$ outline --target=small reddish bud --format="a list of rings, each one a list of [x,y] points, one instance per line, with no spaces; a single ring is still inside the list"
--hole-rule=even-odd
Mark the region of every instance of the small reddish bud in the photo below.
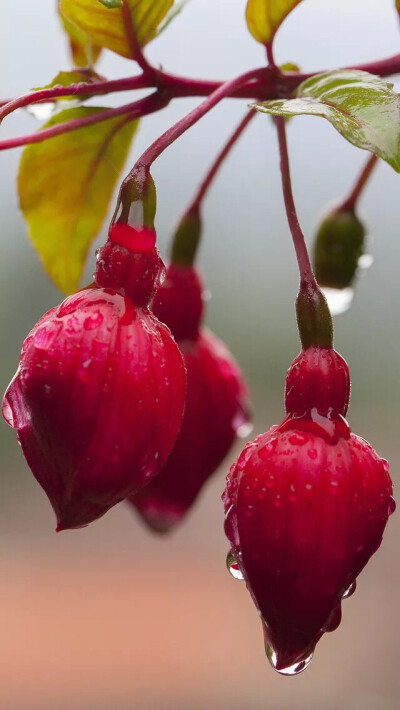
[[[137,306],[147,306],[154,295],[164,274],[164,266],[155,244],[156,239],[154,231],[144,227],[135,229],[126,224],[116,223],[110,227],[109,238],[105,245],[98,250],[95,278],[98,285],[104,288],[113,290],[133,300]]]
[[[168,266],[165,278],[157,293],[152,305],[152,310],[158,319],[169,327],[177,341],[190,340],[194,341],[198,336],[204,310],[204,288],[198,273],[193,267],[177,266],[172,263]]]
[[[166,532],[183,517],[190,508],[205,482],[219,466],[231,447],[237,435],[247,427],[248,418],[247,389],[238,366],[223,343],[205,329],[199,329],[203,308],[201,281],[196,271],[191,267],[176,266],[172,264],[168,267],[166,278],[156,296],[153,306],[154,314],[168,325],[179,344],[187,370],[187,389],[185,409],[180,432],[172,451],[160,474],[130,500],[151,528],[159,532]]]
[[[183,358],[168,329],[151,314],[146,305],[159,281],[162,264],[154,244],[154,237],[139,230],[136,241],[132,233],[130,248],[114,240],[114,232],[100,252],[96,273],[97,284],[104,287],[84,290],[66,299],[60,306],[49,311],[33,329],[24,342],[18,370],[4,397],[3,414],[7,422],[16,429],[25,456],[36,478],[47,494],[56,513],[59,530],[83,526],[103,515],[109,508],[135,492],[160,471],[178,434],[183,411],[186,379]]]
[[[297,418],[306,416],[310,418],[313,409],[323,416],[333,418],[339,415],[345,416],[348,410],[350,391],[350,377],[347,363],[334,349],[329,347],[311,346],[301,351],[292,363],[287,373],[285,393],[285,406],[287,414]]]
[[[310,662],[316,644],[323,634],[338,627],[341,617],[341,601],[354,591],[356,578],[380,545],[388,517],[394,509],[388,465],[365,440],[352,434],[341,414],[348,406],[348,373],[344,362],[336,352],[323,348],[307,348],[296,359],[288,372],[286,402],[289,415],[280,426],[275,426],[246,446],[229,473],[223,498],[226,512],[225,531],[231,545],[228,564],[234,577],[244,579],[261,616],[268,658],[276,670],[287,675],[293,675],[305,669]]]

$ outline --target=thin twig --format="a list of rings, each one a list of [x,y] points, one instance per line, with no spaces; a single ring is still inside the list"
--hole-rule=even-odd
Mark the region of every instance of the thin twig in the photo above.
[[[252,109],[247,111],[244,117],[234,131],[213,163],[202,182],[187,212],[198,211],[203,200],[221,166],[235,144],[250,122],[256,114],[255,110]]]
[[[129,46],[131,51],[132,59],[138,63],[145,76],[149,77],[153,77],[156,71],[148,62],[144,55],[141,47],[138,41],[132,19],[131,11],[127,2],[124,0],[122,6],[122,15]]]
[[[299,222],[295,206],[291,182],[290,168],[287,144],[285,120],[283,117],[275,117],[275,121],[277,129],[279,146],[282,183],[283,194],[287,217],[294,245],[300,273],[300,279],[318,288],[312,268],[302,229]]]
[[[262,77],[268,69],[263,68],[261,69],[253,70],[237,77],[221,85],[199,105],[165,132],[149,146],[139,159],[127,179],[134,175],[135,171],[144,167],[149,167],[160,155],[165,149],[207,113],[218,103],[224,98],[231,95],[234,90],[252,79],[256,79]]]
[[[5,140],[0,142],[0,151],[35,143],[39,143],[62,134],[95,124],[125,114],[129,114],[132,120],[156,111],[167,104],[169,100],[157,91],[150,96],[138,101],[113,109],[107,109],[91,115],[75,119],[40,130],[33,134]]]
[[[378,158],[375,154],[371,154],[367,160],[354,186],[349,195],[337,209],[339,211],[349,211],[354,212],[358,201],[363,191],[367,184],[374,169],[378,162]]]

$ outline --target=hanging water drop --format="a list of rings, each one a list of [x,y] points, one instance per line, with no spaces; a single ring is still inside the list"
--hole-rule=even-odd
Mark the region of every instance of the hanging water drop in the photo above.
[[[354,289],[350,287],[340,289],[327,287],[323,287],[322,290],[326,298],[332,316],[341,314],[347,311],[350,307],[353,301],[354,295]]]
[[[357,266],[358,265],[359,269],[364,270],[365,270],[371,267],[374,261],[374,257],[370,254],[364,254],[359,257]]]
[[[356,588],[357,584],[355,580],[348,588],[344,593],[342,596],[342,600],[348,599],[349,597],[353,595],[356,590]]]
[[[244,578],[241,571],[237,561],[234,555],[229,551],[227,555],[226,561],[226,565],[229,572],[234,578],[239,580],[243,580]]]
[[[243,422],[245,423],[239,425],[236,429],[236,433],[238,437],[243,439],[248,437],[252,431],[253,429],[253,424],[249,422]],[[235,424],[234,427],[235,429]]]
[[[2,407],[2,415],[7,424],[11,427],[15,427],[15,422],[12,409],[8,400],[7,396],[5,396],[3,400]]]
[[[273,649],[269,644],[266,644],[266,654],[269,661],[271,665],[276,671],[282,675],[291,676],[297,675],[306,669],[309,665],[313,657],[313,651],[305,658],[289,666],[279,668],[277,667],[278,661],[277,655]]]

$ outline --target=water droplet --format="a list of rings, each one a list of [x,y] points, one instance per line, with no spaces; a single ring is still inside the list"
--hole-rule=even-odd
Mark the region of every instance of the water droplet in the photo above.
[[[389,473],[389,463],[386,459],[382,458],[381,461],[382,464],[386,473]]]
[[[289,438],[289,443],[290,443],[295,446],[301,446],[308,442],[308,438],[305,434],[298,432],[293,433]]]
[[[65,332],[69,334],[73,334],[79,332],[80,330],[80,322],[78,318],[74,315],[71,315],[67,320],[65,331]]]
[[[3,399],[2,406],[2,414],[4,419],[9,426],[13,428],[15,427],[15,421],[12,408],[7,397],[7,395],[5,395]]]
[[[364,254],[359,257],[358,262],[358,266],[360,269],[365,270],[371,267],[374,261],[374,259],[373,255],[369,254]]]
[[[292,676],[297,675],[306,669],[309,665],[313,657],[313,653],[311,653],[305,658],[289,666],[282,668],[277,668],[278,658],[277,660],[277,655],[270,645],[268,643],[266,646],[266,654],[269,661],[272,667],[279,673],[283,675]]]
[[[331,313],[333,315],[338,315],[347,311],[351,306],[354,296],[354,289],[351,287],[340,289],[325,287],[321,289],[325,296]]]
[[[53,329],[43,326],[36,331],[33,336],[34,344],[37,349],[46,350],[49,346],[52,339],[54,335]]]
[[[44,387],[44,393],[46,397],[50,396],[51,392],[51,386],[47,384],[45,384]]]
[[[326,624],[323,629],[324,632],[332,632],[337,629],[341,622],[342,614],[341,603],[339,603],[333,610],[330,615]]]
[[[249,422],[245,422],[237,427],[237,429],[234,425],[234,429],[236,429],[236,433],[238,437],[243,439],[248,437],[252,431],[253,429],[253,424]]]
[[[396,508],[396,503],[393,497],[391,496],[390,495],[389,504],[389,515],[391,515],[395,512]]]
[[[275,437],[276,438],[271,439],[266,445],[259,449],[258,453],[259,457],[263,460],[266,460],[272,455],[276,448],[278,441],[279,440]]]
[[[243,470],[245,467],[252,453],[252,445],[248,444],[247,444],[240,455],[238,460],[236,466],[238,470]]]
[[[84,326],[85,330],[91,330],[101,325],[103,321],[103,316],[101,312],[97,311],[92,315],[87,317],[84,322]]]
[[[232,577],[239,580],[243,580],[244,578],[237,561],[237,560],[230,550],[227,555],[226,561],[226,565],[228,570]]]
[[[356,589],[357,584],[355,580],[342,595],[342,600],[343,600],[347,599],[353,595],[356,590]]]
[[[317,455],[317,450],[313,448],[310,448],[307,452],[308,457],[313,460],[315,460],[316,459],[318,454]]]

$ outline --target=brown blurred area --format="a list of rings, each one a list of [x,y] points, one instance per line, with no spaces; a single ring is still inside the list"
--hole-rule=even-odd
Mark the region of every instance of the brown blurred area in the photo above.
[[[282,678],[271,669],[264,655],[261,624],[243,582],[232,580],[225,567],[227,544],[223,534],[221,495],[225,475],[237,449],[206,488],[185,523],[166,539],[151,534],[124,504],[84,530],[55,534],[52,510],[25,463],[12,431],[0,425],[1,462],[0,535],[0,710],[397,710],[400,689],[399,664],[400,513],[391,517],[382,547],[359,578],[356,594],[343,604],[343,620],[338,630],[323,637],[308,671],[295,678]],[[280,197],[275,139],[272,122],[265,116],[256,120],[225,166],[207,203],[205,240],[201,252],[201,266],[212,294],[207,322],[226,341],[245,371],[253,393],[256,435],[283,417],[282,395],[285,371],[299,349],[293,310],[297,273]],[[362,202],[362,215],[368,226],[375,263],[359,282],[353,308],[336,319],[336,346],[350,364],[353,386],[349,420],[354,431],[368,439],[390,463],[394,482],[399,481],[399,277],[400,252],[398,199],[399,177],[388,166],[380,165]],[[398,30],[392,0],[307,0],[288,21],[277,44],[277,61],[295,61],[308,70],[388,56],[398,51]],[[40,315],[61,300],[60,294],[49,284],[29,243],[17,203],[15,184],[19,151],[2,154],[0,169],[3,250],[0,262],[0,377],[3,390],[16,369],[21,342]],[[192,76],[228,77],[264,62],[264,53],[248,35],[242,19],[245,2],[205,0],[190,3],[168,31],[148,48],[151,60]],[[311,118],[290,121],[289,132],[295,193],[304,230],[311,236],[324,206],[347,190],[366,156],[338,137],[327,123]],[[6,98],[47,82],[70,63],[51,2],[21,0],[3,7],[0,29],[0,61],[4,68],[1,93]],[[158,226],[160,245],[165,255],[172,226],[218,147],[245,110],[245,102],[230,102],[218,108],[163,156],[154,169],[159,201]],[[183,100],[143,122],[130,162],[160,133],[194,105],[195,100]],[[2,135],[19,135],[37,129],[36,120],[22,110],[3,122]],[[111,78],[132,72],[129,62],[105,52],[97,69]],[[99,106],[127,99],[120,96],[95,100]],[[93,267],[93,248],[86,280]]]
[[[95,710],[139,708],[143,710],[238,710],[282,707],[309,710],[346,708],[395,710],[399,685],[395,662],[399,651],[397,610],[400,576],[397,561],[400,526],[398,516],[391,519],[382,548],[360,577],[356,594],[343,604],[343,621],[337,631],[322,638],[310,668],[298,678],[281,678],[270,668],[264,656],[261,625],[242,581],[232,580],[225,567],[226,544],[221,529],[220,495],[224,477],[220,475],[211,483],[188,522],[166,540],[148,534],[125,504],[85,530],[53,534],[54,522],[46,501],[32,480],[28,500],[13,499],[2,527],[1,590],[0,621],[3,636],[0,651],[0,706],[9,710],[51,710]]]

